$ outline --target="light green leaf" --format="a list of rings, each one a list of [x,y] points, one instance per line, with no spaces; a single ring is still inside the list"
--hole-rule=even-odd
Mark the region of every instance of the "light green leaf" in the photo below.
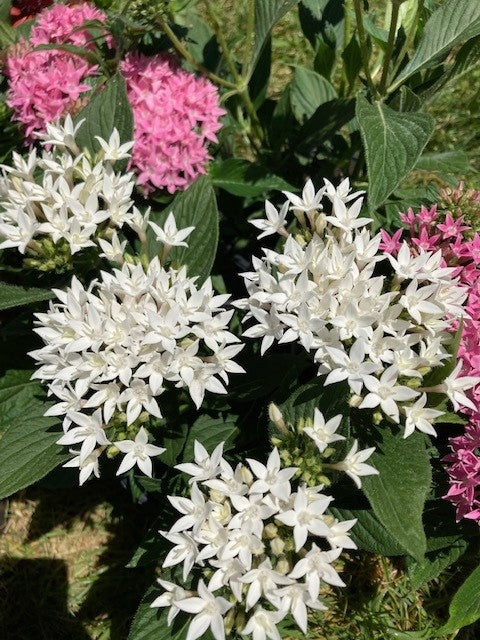
[[[214,190],[209,177],[201,176],[187,190],[177,195],[173,201],[172,205],[162,212],[151,214],[151,220],[162,226],[171,210],[173,211],[178,229],[195,226],[195,228],[186,240],[188,247],[173,247],[170,256],[173,266],[187,265],[189,276],[199,276],[200,283],[209,275],[215,258],[218,242],[219,225],[217,204]],[[150,252],[154,254],[162,250],[155,238],[153,230],[148,230]]]
[[[373,212],[382,204],[414,166],[433,132],[434,126],[434,119],[427,113],[399,113],[379,102],[371,104],[360,93],[357,98],[356,113],[365,150],[369,181],[368,200],[369,207]]]
[[[477,567],[469,576],[456,592],[450,604],[449,611],[449,618],[445,625],[439,631],[443,634],[452,633],[461,628],[474,623],[480,618],[480,567]]]
[[[331,83],[324,77],[316,72],[303,67],[297,66],[294,71],[294,76],[291,85],[290,94],[291,106],[294,114],[298,121],[302,123],[306,118],[310,118],[315,112],[319,106],[337,97],[337,93]]]
[[[456,45],[480,34],[480,3],[476,0],[447,0],[431,15],[425,26],[424,32],[413,57],[395,81],[394,86],[398,86],[415,73],[435,63]]]
[[[379,475],[367,476],[362,479],[362,488],[369,501],[376,516],[386,529],[408,554],[420,561],[423,559],[426,549],[426,538],[422,521],[423,510],[430,486],[432,473],[423,433],[414,433],[404,440],[397,430],[394,434],[386,424],[376,431],[376,450],[367,462],[379,471]]]
[[[469,169],[469,161],[468,154],[462,151],[447,151],[443,152],[437,152],[425,153],[420,157],[414,168],[432,172],[453,173],[466,173]]]
[[[251,65],[250,67],[252,71],[255,67],[272,28],[283,16],[299,2],[299,0],[256,0],[255,5],[255,20],[254,43]]]
[[[54,298],[55,294],[51,290],[36,288],[27,288],[4,283],[0,283],[0,310],[3,310],[18,307]]]
[[[223,189],[231,194],[243,197],[257,197],[262,195],[271,190],[290,190],[295,188],[280,177],[268,172],[264,167],[260,166],[239,158],[230,158],[224,161],[217,161],[210,166],[210,175],[213,185]]]
[[[54,425],[58,425],[58,418],[42,417],[49,405],[44,399],[44,395],[41,385],[35,381],[30,381],[31,371],[8,371],[0,380],[0,431],[3,435],[0,440],[0,499],[8,496],[40,479],[70,456],[63,454],[62,448],[55,444],[61,434],[61,428],[51,429]]]
[[[75,122],[86,119],[77,134],[76,141],[81,148],[86,148],[93,153],[98,152],[101,148],[95,136],[108,140],[114,128],[118,130],[121,142],[127,142],[133,140],[133,117],[126,90],[125,79],[118,73],[109,79],[104,88],[98,92],[82,110],[75,116]]]

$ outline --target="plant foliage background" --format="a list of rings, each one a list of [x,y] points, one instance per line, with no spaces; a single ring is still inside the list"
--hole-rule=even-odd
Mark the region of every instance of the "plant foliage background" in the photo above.
[[[400,213],[437,203],[463,179],[475,188],[478,168],[478,66],[480,51],[480,3],[475,0],[364,2],[353,0],[246,0],[236,3],[202,0],[98,1],[117,48],[107,47],[96,23],[89,24],[93,45],[72,52],[99,66],[88,102],[74,114],[74,123],[86,118],[76,140],[80,148],[98,153],[97,135],[107,140],[116,126],[122,143],[133,139],[133,116],[125,83],[117,65],[126,52],[175,52],[185,70],[206,76],[219,88],[224,116],[205,173],[184,190],[136,190],[132,199],[142,213],[151,207],[151,221],[163,227],[171,210],[180,228],[194,227],[186,246],[173,247],[169,259],[203,281],[210,275],[217,294],[246,295],[239,273],[250,269],[251,255],[260,255],[260,245],[249,221],[260,218],[266,197],[278,204],[279,191],[300,192],[309,177],[319,189],[325,177],[336,185],[347,176],[355,188],[367,190],[365,210],[374,228],[392,233],[401,226]],[[56,442],[62,429],[58,417],[43,415],[52,403],[39,380],[31,380],[33,361],[27,354],[42,345],[32,330],[34,314],[46,310],[53,288],[66,288],[73,273],[86,284],[109,266],[92,251],[75,254],[58,264],[56,251],[28,260],[1,249],[0,497],[8,499],[0,573],[0,638],[184,638],[186,628],[166,627],[166,616],[148,606],[156,593],[153,580],[170,545],[156,533],[171,526],[175,515],[165,495],[186,493],[188,484],[173,466],[192,461],[196,438],[210,452],[222,441],[231,460],[267,457],[271,439],[280,437],[267,407],[274,401],[289,425],[312,418],[316,407],[329,416],[351,414],[345,395],[322,386],[303,349],[279,344],[260,359],[259,344],[248,340],[238,360],[247,373],[232,377],[227,396],[208,394],[199,412],[184,394],[167,391],[161,446],[166,448],[151,479],[132,470],[118,481],[113,462],[107,460],[101,478],[78,488],[77,471],[60,467],[70,456]],[[441,461],[448,449],[448,438],[461,432],[464,420],[450,408],[437,440],[417,431],[405,440],[395,426],[353,425],[353,435],[377,449],[369,461],[380,473],[362,478],[362,493],[340,481],[331,513],[340,520],[358,519],[351,535],[358,548],[340,557],[345,589],[331,588],[324,595],[330,611],[312,613],[309,638],[473,638],[478,634],[480,569],[478,565],[478,525],[465,519],[456,523],[454,506],[442,499],[449,487]],[[0,156],[8,166],[14,152],[26,153],[23,130],[7,105],[8,77],[2,76]],[[11,2],[0,2],[0,41],[4,53],[29,34],[35,16],[13,28]],[[158,240],[150,228],[144,241],[152,258],[159,250]],[[282,637],[304,637],[288,620],[281,629]],[[454,362],[444,366],[435,383],[440,383],[453,371]],[[241,335],[240,315],[236,311],[229,330]],[[128,236],[129,250],[139,251],[136,241]]]

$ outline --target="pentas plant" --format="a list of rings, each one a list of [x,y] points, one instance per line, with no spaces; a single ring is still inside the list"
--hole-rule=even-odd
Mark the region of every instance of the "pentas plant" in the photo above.
[[[169,193],[188,187],[197,177],[205,172],[205,166],[211,158],[208,151],[209,144],[217,141],[216,134],[221,126],[220,117],[226,113],[219,105],[219,94],[215,86],[205,78],[183,70],[175,57],[169,54],[161,54],[149,57],[136,53],[128,53],[119,67],[126,81],[128,97],[133,113],[135,142],[130,166],[138,176],[137,182],[146,193],[163,188]]]
[[[111,254],[113,245],[120,248],[116,230],[127,224],[136,229],[144,224],[143,217],[133,205],[132,194],[135,184],[132,173],[116,171],[114,165],[117,160],[128,159],[133,142],[121,144],[118,133],[115,129],[108,140],[98,139],[102,149],[95,156],[80,150],[75,140],[78,131],[84,124],[83,120],[74,126],[71,117],[67,115],[64,124],[48,124],[46,133],[41,138],[44,148],[41,153],[34,149],[25,158],[17,153],[13,154],[13,166],[1,165],[3,176],[0,185],[0,249],[14,248],[25,256],[24,265],[43,271],[61,271],[72,267],[72,256],[85,249],[100,246]]]
[[[38,17],[27,40],[22,39],[8,49],[5,61],[4,72],[8,80],[8,87],[6,103],[13,111],[13,118],[22,125],[26,141],[31,145],[35,142],[37,134],[45,132],[46,124],[68,114],[78,112],[87,102],[87,96],[92,87],[91,79],[98,75],[98,65],[87,56],[78,55],[60,47],[43,50],[36,47],[53,44],[81,47],[88,52],[94,45],[92,37],[88,30],[80,28],[87,21],[105,22],[106,15],[87,2],[69,5],[57,4],[45,9]],[[107,44],[111,47],[114,43],[110,37],[106,37]]]
[[[163,562],[164,569],[183,564],[183,581],[180,585],[161,578],[157,581],[165,592],[152,602],[151,607],[169,607],[167,621],[170,626],[178,614],[185,611],[190,617],[187,640],[200,638],[209,627],[216,640],[222,640],[233,631],[255,638],[281,638],[277,625],[290,614],[302,632],[307,634],[308,610],[326,610],[319,596],[323,584],[345,586],[333,564],[344,550],[357,548],[348,533],[357,520],[340,521],[327,513],[332,497],[322,492],[322,485],[314,486],[299,482],[299,468],[283,466],[278,448],[273,448],[265,465],[252,458],[233,467],[222,456],[224,443],[220,443],[210,456],[200,442],[195,441],[195,462],[178,465],[178,469],[189,475],[191,488],[189,497],[169,496],[170,502],[181,515],[168,532],[161,533],[173,546]],[[377,472],[372,467],[356,468],[346,456],[344,470],[353,474],[359,483],[359,476]],[[341,415],[330,420],[331,435],[340,422]],[[197,581],[194,589],[185,584],[192,572]],[[318,411],[315,422],[325,421],[323,415]]]
[[[187,187],[200,175],[205,173],[205,167],[210,158],[209,145],[217,141],[216,134],[221,126],[220,117],[227,113],[220,106],[218,89],[209,81],[181,68],[179,60],[169,53],[146,56],[137,52],[128,52],[117,68],[124,77],[134,122],[134,144],[129,166],[138,175],[137,182],[146,194],[161,188],[171,194]],[[98,80],[99,68],[89,55],[79,55],[61,48],[55,50],[54,45],[73,45],[82,49],[86,54],[95,47],[96,41],[87,29],[81,29],[85,22],[105,23],[106,15],[88,3],[67,5],[57,4],[44,10],[38,17],[28,41],[21,41],[7,52],[5,72],[9,82],[7,103],[13,110],[13,118],[22,124],[26,141],[32,145],[39,134],[44,132],[47,124],[69,113],[73,114],[89,103],[92,88]],[[113,49],[115,45],[113,38],[105,32],[105,41],[108,48]],[[52,45],[53,49],[37,50],[38,45]]]
[[[58,444],[81,447],[70,452],[76,456],[65,466],[79,466],[81,484],[93,473],[98,476],[98,458],[104,450],[111,458],[121,452],[127,454],[119,466],[118,475],[136,464],[147,476],[152,474],[151,456],[156,456],[165,450],[148,444],[148,435],[142,425],[163,417],[158,400],[167,387],[185,388],[198,409],[201,405],[206,391],[225,394],[229,373],[244,372],[233,360],[243,346],[227,328],[234,310],[227,311],[222,307],[230,295],[215,295],[210,279],[197,287],[195,277],[187,277],[186,268],[164,267],[156,256],[148,265],[124,263],[121,269],[101,273],[101,278],[85,288],[75,276],[66,291],[55,290],[59,302],[51,302],[47,313],[36,314],[37,324],[36,332],[46,345],[30,354],[40,365],[34,376],[48,383],[49,393],[59,400],[45,414],[63,416],[64,435],[58,440]],[[171,216],[163,229],[152,223],[164,245],[163,261],[172,246],[184,244],[183,239],[192,229],[178,231]]]
[[[430,373],[451,358],[449,351],[451,318],[465,316],[464,303],[468,294],[453,268],[445,266],[441,251],[426,250],[420,246],[414,256],[407,243],[403,243],[395,257],[380,250],[381,235],[372,236],[368,229],[371,218],[361,216],[363,198],[360,193],[351,193],[347,178],[336,188],[327,180],[319,191],[308,181],[301,197],[285,191],[286,200],[279,210],[266,201],[266,218],[251,222],[261,230],[260,238],[273,234],[281,235],[279,250],[264,248],[262,258],[253,258],[253,271],[243,274],[248,296],[235,304],[246,313],[243,321],[255,321],[244,333],[245,337],[262,339],[261,354],[265,353],[274,342],[285,343],[297,342],[312,355],[320,374],[325,375],[325,385],[346,381],[351,391],[350,405],[362,409],[375,409],[379,421],[382,415],[394,422],[404,424],[404,438],[416,430],[435,435],[434,422],[444,411],[433,408],[430,394],[444,394],[456,409],[470,404],[466,392],[478,381],[470,376],[461,376],[457,367],[441,384],[429,384]]]
[[[445,497],[455,505],[458,519],[466,518],[480,523],[480,457],[478,452],[480,443],[480,310],[480,237],[477,231],[480,212],[480,192],[466,190],[462,183],[456,190],[442,190],[440,203],[429,208],[423,206],[417,214],[411,209],[400,217],[408,229],[398,231],[391,236],[382,231],[382,245],[385,251],[396,257],[401,247],[401,235],[407,241],[413,257],[423,249],[440,251],[445,265],[455,269],[454,273],[469,293],[465,304],[467,313],[460,328],[461,334],[458,349],[459,360],[455,372],[470,384],[465,397],[458,398],[459,408],[468,421],[463,434],[449,439],[451,452],[445,458],[451,488]],[[458,329],[458,319],[452,317],[451,330]]]

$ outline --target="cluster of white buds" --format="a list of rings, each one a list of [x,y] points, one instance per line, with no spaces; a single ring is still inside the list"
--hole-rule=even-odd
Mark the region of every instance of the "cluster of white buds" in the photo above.
[[[45,414],[63,416],[64,435],[58,442],[64,445],[81,445],[80,451],[71,451],[77,455],[68,465],[80,466],[82,483],[92,473],[98,475],[98,455],[112,443],[123,453],[133,453],[128,458],[129,469],[136,462],[144,473],[151,473],[150,455],[158,455],[147,443],[147,434],[138,430],[151,416],[162,418],[157,399],[168,386],[187,389],[197,408],[201,405],[206,391],[224,395],[229,373],[243,372],[242,368],[232,360],[244,345],[227,329],[234,310],[225,310],[223,306],[229,296],[215,294],[209,278],[200,287],[195,284],[196,278],[187,277],[186,269],[165,269],[155,257],[147,267],[126,263],[111,273],[101,272],[101,278],[85,288],[75,276],[67,291],[54,290],[59,301],[51,302],[48,312],[36,314],[37,324],[36,332],[46,345],[30,354],[40,365],[34,376],[48,383],[50,393],[59,400]],[[127,449],[120,443],[121,439],[128,441]],[[127,469],[122,462],[119,473]]]
[[[268,200],[266,204],[267,219],[252,221],[262,232],[259,237],[276,233],[285,238],[280,250],[263,249],[263,258],[253,258],[253,271],[243,274],[249,297],[238,301],[236,305],[247,312],[244,321],[254,320],[255,324],[244,332],[244,336],[262,339],[262,355],[275,341],[281,344],[296,341],[313,354],[320,374],[326,375],[325,385],[346,381],[352,393],[351,404],[358,407],[376,409],[395,422],[405,424],[405,438],[416,429],[435,435],[433,423],[443,412],[429,406],[429,392],[445,393],[455,406],[469,403],[464,391],[477,383],[475,378],[458,378],[458,369],[441,385],[429,386],[427,375],[451,357],[447,349],[452,340],[451,319],[465,316],[464,303],[467,293],[454,276],[455,269],[445,267],[440,250],[435,253],[424,251],[413,257],[406,242],[395,258],[379,251],[381,235],[373,236],[366,227],[372,219],[359,216],[363,200],[359,193],[351,193],[347,179],[336,188],[325,179],[325,186],[316,193],[311,181],[307,182],[301,197],[285,191],[287,200],[279,212]],[[286,217],[290,209],[298,221],[293,232],[287,232]],[[329,202],[329,212],[323,211],[322,200]]]
[[[153,601],[151,607],[170,607],[167,618],[169,625],[180,611],[192,614],[187,637],[191,640],[201,637],[209,627],[217,640],[222,640],[234,628],[240,633],[258,638],[279,638],[278,623],[290,614],[303,633],[307,632],[307,609],[322,610],[326,608],[319,598],[322,582],[337,586],[345,586],[333,564],[343,550],[357,548],[348,533],[357,520],[340,521],[326,512],[333,498],[322,493],[322,486],[292,486],[298,470],[294,467],[283,467],[277,447],[272,450],[265,465],[255,459],[247,459],[248,466],[239,462],[234,469],[222,456],[223,442],[209,455],[201,443],[195,442],[195,462],[177,465],[180,470],[190,475],[191,491],[189,497],[169,497],[170,502],[181,515],[168,532],[161,532],[174,545],[162,563],[165,568],[183,564],[184,583],[195,567],[200,568],[202,576],[195,591],[162,579],[157,580],[165,592]]]
[[[25,159],[18,153],[13,152],[13,166],[1,165],[3,174],[0,189],[0,248],[17,248],[20,253],[25,255],[29,264],[44,270],[53,270],[64,265],[61,260],[98,243],[120,244],[115,230],[127,224],[135,228],[142,223],[142,215],[133,205],[131,198],[135,183],[132,173],[119,172],[114,169],[115,161],[129,158],[133,142],[121,144],[118,132],[115,128],[108,141],[98,138],[101,149],[94,157],[79,148],[74,139],[83,121],[74,126],[71,117],[67,116],[64,124],[47,124],[47,132],[42,136],[44,148],[39,155],[36,149],[31,150]]]

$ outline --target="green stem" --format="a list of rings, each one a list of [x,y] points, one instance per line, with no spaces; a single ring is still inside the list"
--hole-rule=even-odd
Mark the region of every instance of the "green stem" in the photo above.
[[[397,58],[396,62],[392,71],[392,79],[397,74],[404,59],[413,43],[417,29],[418,24],[423,8],[424,0],[418,0],[417,8],[412,24],[408,33],[405,41]],[[388,93],[391,93],[396,87],[396,85],[391,85],[393,86],[388,89]]]
[[[353,0],[359,39],[362,63],[368,86],[372,95],[374,98],[378,97],[378,94],[370,73],[369,64],[369,60],[367,44],[366,33],[364,27],[362,13],[361,0]]]
[[[221,77],[207,69],[204,66],[197,62],[180,40],[179,40],[170,27],[160,14],[157,18],[160,26],[171,42],[177,53],[198,70],[205,75],[216,84],[232,89],[238,89],[237,85]]]
[[[237,87],[241,84],[242,79],[236,67],[235,62],[230,54],[230,51],[224,35],[224,32],[219,22],[216,14],[209,0],[204,0],[204,2],[208,16],[211,22],[220,47],[228,68],[235,82]]]
[[[387,46],[384,57],[382,74],[379,87],[379,91],[382,96],[384,96],[387,82],[389,67],[395,43],[400,4],[396,0],[392,0],[392,9]]]
[[[209,0],[204,0],[205,6],[226,63],[235,81],[235,86],[242,101],[246,111],[249,117],[253,133],[262,144],[264,138],[263,131],[254,106],[251,100],[248,89],[248,75],[240,75],[236,67],[235,62],[232,57],[221,26],[214,11]],[[253,11],[251,29],[253,35],[254,21],[254,3],[251,3],[250,10],[253,6]]]
[[[255,0],[249,0],[249,3],[247,17],[247,26],[246,37],[242,67],[242,76],[246,81],[250,75],[250,67],[254,42],[253,35],[254,37],[255,19]]]

